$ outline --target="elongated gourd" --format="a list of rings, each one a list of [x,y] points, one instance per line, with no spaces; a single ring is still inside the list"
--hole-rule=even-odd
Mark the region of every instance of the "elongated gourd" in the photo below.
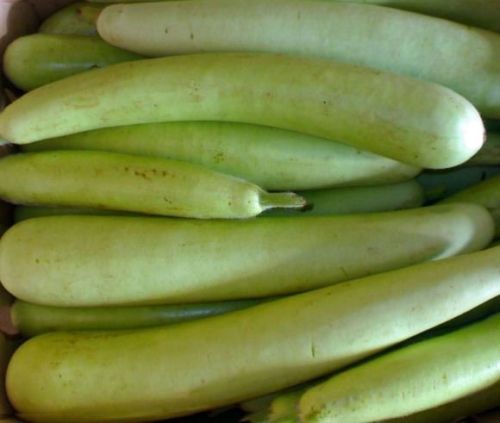
[[[270,302],[229,314],[164,327],[127,332],[55,333],[38,336],[24,343],[11,359],[7,374],[7,388],[9,396],[20,417],[33,421],[71,422],[124,421],[128,418],[145,421],[182,415],[233,403],[282,389],[328,373],[433,327],[500,294],[500,247],[475,253],[405,268]]]
[[[328,375],[282,391],[241,403],[239,407],[248,413],[243,420],[252,423],[299,423],[298,413],[298,403],[305,392],[313,387],[322,383],[335,376]],[[449,423],[458,417],[470,415],[487,410],[497,405],[498,401],[498,394],[500,387],[500,381],[496,385],[448,403],[407,416],[381,421],[389,423],[403,422],[410,423]],[[395,348],[401,349],[419,342],[424,342],[432,338],[446,334],[477,322],[500,312],[500,295],[467,312],[399,344]],[[374,392],[378,391],[374,387]]]
[[[424,198],[422,187],[414,180],[394,184],[365,187],[334,188],[330,189],[305,191],[297,192],[300,197],[304,198],[307,205],[299,210],[288,209],[288,213],[277,209],[265,211],[258,217],[297,216],[312,216],[338,214],[370,213],[413,208],[422,206]],[[137,215],[131,212],[97,209],[60,207],[16,206],[13,214],[14,222],[19,222],[27,219],[47,216],[70,215]]]
[[[98,38],[76,35],[34,34],[21,37],[10,43],[5,52],[3,60],[4,73],[12,83],[23,90],[28,91],[75,74],[96,68],[101,68],[116,63],[141,59],[144,57],[110,45]]]
[[[109,210],[120,210],[150,214],[202,218],[246,218],[254,216],[271,207],[301,207],[306,204],[302,198],[292,193],[268,193],[251,183],[191,163],[160,158],[94,151],[48,151],[44,152],[10,155],[0,160],[0,198],[15,204],[101,208]]]
[[[10,228],[0,240],[0,279],[8,291],[18,298],[31,303],[59,306],[100,306],[118,304],[185,303],[271,296],[303,291],[428,260],[438,259],[483,248],[492,239],[493,223],[490,214],[481,206],[470,204],[452,204],[393,212],[341,216],[270,217],[240,221],[207,221],[146,217],[88,216],[63,216],[29,219]]]
[[[148,56],[158,56],[217,51],[242,51],[280,53],[337,60],[401,74],[438,83],[452,89],[467,98],[487,117],[500,118],[500,65],[497,59],[500,54],[500,34],[432,17],[379,6],[328,1],[278,0],[190,0],[192,1],[112,5],[104,9],[97,19],[97,29],[103,39],[116,46]]]
[[[263,302],[262,298],[258,300],[246,300],[196,304],[144,306],[120,307],[57,307],[41,306],[17,300],[11,307],[10,312],[11,321],[14,327],[24,336],[30,337],[44,333],[58,331],[126,330],[166,325],[227,313],[253,306]]]
[[[99,150],[131,154],[149,155],[193,162],[206,166],[212,169],[251,181],[266,189],[275,190],[299,190],[324,188],[333,186],[372,185],[404,181],[415,176],[421,169],[343,144],[296,132],[263,126],[223,122],[167,122],[100,129],[22,145],[22,151],[58,150],[62,149]]]
[[[419,183],[414,180],[394,184],[362,187],[348,187],[325,189],[321,190],[301,191],[296,193],[304,198],[307,204],[306,207],[296,212],[289,211],[289,213],[270,210],[263,213],[262,216],[306,215],[311,216],[318,215],[364,213],[370,213],[419,207],[423,205],[424,197],[423,189]]]
[[[52,14],[40,24],[38,33],[51,34],[79,35],[86,36],[97,36],[96,21],[98,15],[105,5],[92,4],[88,2],[79,2],[69,5]]]
[[[500,312],[482,321],[444,335],[411,345],[386,354],[334,376],[330,379],[307,390],[299,401],[299,413],[301,421],[305,423],[358,422],[377,421],[407,415],[446,403],[487,388],[500,381]]]
[[[73,215],[91,215],[114,216],[130,216],[143,215],[138,213],[111,210],[68,207],[52,207],[30,206],[23,206],[19,205],[14,207],[13,218],[14,223],[33,218],[50,216]]]
[[[499,18],[500,2],[497,0],[394,0],[323,0],[326,1],[332,1],[352,3],[361,3],[372,4],[395,8],[424,14],[458,22],[494,31],[500,32],[500,22]],[[120,0],[119,3],[137,3],[157,1],[169,1],[167,0]],[[118,3],[114,0],[87,0],[93,3]]]
[[[331,1],[351,3],[361,3],[378,5],[400,9],[424,14],[458,22],[494,31],[500,32],[500,22],[499,18],[500,2],[497,0],[394,0],[323,0],[326,1]],[[120,3],[136,3],[158,1],[169,1],[167,0],[120,0]],[[113,0],[89,0],[90,2],[101,3],[117,3]]]
[[[392,0],[334,0],[340,2],[365,3],[391,7],[438,17],[489,30],[500,32],[500,0]],[[333,0],[324,0],[328,2]]]
[[[268,54],[236,53],[206,53],[126,62],[72,76],[32,91],[7,107],[0,116],[0,135],[9,141],[21,144],[98,128],[165,121],[207,120],[245,122],[283,128],[342,142],[407,163],[423,167],[446,167],[460,164],[476,153],[483,143],[484,127],[477,110],[464,98],[443,87],[422,81],[360,67],[323,60]]]

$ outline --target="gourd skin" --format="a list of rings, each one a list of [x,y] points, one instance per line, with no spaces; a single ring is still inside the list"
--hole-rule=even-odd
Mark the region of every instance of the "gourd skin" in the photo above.
[[[135,419],[145,421],[188,414],[249,399],[288,387],[328,373],[449,320],[499,295],[500,247],[470,254],[404,268],[273,301],[228,314],[165,327],[125,332],[55,333],[38,336],[23,344],[11,360],[7,374],[7,387],[10,399],[21,416],[33,421],[71,422],[86,422]]]
[[[380,6],[329,1],[277,0],[195,0],[191,1],[112,5],[104,9],[97,21],[98,31],[102,38],[115,46],[148,56],[158,56],[218,51],[231,52],[237,51],[279,53],[321,58],[360,65],[434,82],[456,91],[471,101],[485,116],[495,119],[500,118],[500,34],[428,16]],[[410,93],[401,104],[411,101]]]
[[[12,142],[22,144],[93,129],[116,126],[167,121],[212,120],[251,123],[293,130],[347,144],[416,166],[432,168],[450,167],[463,163],[479,150],[484,140],[484,126],[478,111],[467,100],[450,90],[437,85],[371,69],[331,61],[270,54],[238,53],[206,53],[126,62],[72,76],[32,91],[7,107],[0,116],[0,135]]]
[[[201,220],[145,217],[97,216],[58,216],[29,219],[12,226],[0,240],[0,280],[13,295],[27,302],[57,306],[99,306],[124,304],[174,304],[272,296],[304,291],[429,260],[435,260],[484,248],[492,240],[494,227],[492,218],[485,208],[477,204],[452,204],[389,212],[341,216],[272,217],[243,220]]]

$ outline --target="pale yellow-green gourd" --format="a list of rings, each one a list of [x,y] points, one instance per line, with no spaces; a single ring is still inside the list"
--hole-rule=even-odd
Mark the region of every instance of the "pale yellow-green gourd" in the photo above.
[[[304,208],[294,209],[284,209],[280,212],[276,209],[263,212],[259,217],[280,216],[297,216],[334,215],[360,213],[370,213],[413,208],[422,206],[424,199],[423,190],[420,184],[414,180],[410,180],[401,183],[363,187],[344,187],[320,190],[301,191],[297,193],[308,203]],[[16,206],[13,213],[14,223],[31,218],[58,215],[135,215],[131,212],[97,209],[66,207]]]
[[[6,288],[20,300],[41,304],[59,306],[101,306],[115,304],[149,304],[202,302],[244,298],[254,298],[299,292],[424,261],[439,259],[484,248],[493,237],[493,222],[491,216],[482,206],[471,204],[446,205],[380,213],[338,216],[271,217],[243,220],[201,220],[152,217],[87,216],[56,216],[25,220],[11,227],[0,240],[0,279]]]
[[[15,204],[55,206],[83,207],[160,215],[209,219],[218,218],[228,219],[253,217],[268,209],[275,207],[303,207],[306,201],[296,194],[288,192],[269,193],[252,183],[192,163],[161,158],[95,151],[73,151],[69,150],[16,154],[0,159],[0,198]]]
[[[500,247],[471,254],[413,266],[352,281],[270,302],[233,313],[166,327],[126,332],[52,333],[33,338],[21,346],[10,362],[7,375],[7,386],[9,397],[21,417],[34,421],[64,422],[145,421],[188,414],[230,404],[285,388],[328,373],[451,319],[500,294]]]
[[[393,0],[323,0],[326,1],[331,1],[351,3],[361,3],[372,4],[395,8],[424,14],[458,22],[494,31],[500,32],[500,4],[499,0]],[[170,1],[168,0],[120,0],[119,3],[136,3],[158,1]],[[118,3],[114,0],[87,0],[93,3]]]
[[[264,126],[237,123],[208,122],[172,122],[114,127],[80,133],[23,145],[21,149],[28,152],[50,150],[97,150],[162,157],[193,162],[206,166],[214,170],[240,177],[253,182],[266,189],[275,190],[315,189],[337,186],[377,185],[403,181],[415,177],[421,169],[343,144],[297,132]]]
[[[17,38],[7,48],[3,57],[3,68],[5,76],[15,85],[22,90],[28,91],[75,74],[96,68],[101,68],[116,63],[141,59],[144,57],[110,45],[98,38],[80,35],[32,34]]]
[[[483,143],[484,126],[477,110],[461,96],[441,86],[371,69],[331,61],[270,54],[236,53],[206,53],[126,62],[72,76],[31,91],[7,107],[0,116],[0,134],[4,139],[21,144],[78,132],[106,127],[167,121],[210,120],[243,122],[283,128],[342,142],[417,166],[436,168],[455,166],[467,160],[479,150]]]
[[[38,32],[46,34],[63,34],[72,35],[97,36],[96,21],[98,15],[105,5],[92,4],[85,1],[71,4],[57,11],[44,20],[40,26]]]
[[[360,423],[377,421],[404,416],[441,405],[487,388],[500,381],[500,312],[488,318],[443,335],[416,343],[389,353],[335,375],[325,382],[320,383],[309,389],[302,395],[299,401],[298,411],[301,421],[305,423],[324,423],[345,422]]]
[[[249,300],[229,301],[213,303],[162,305],[149,306],[93,307],[58,307],[42,306],[17,300],[12,305],[10,309],[10,316],[11,322],[16,331],[26,337],[30,337],[44,333],[57,331],[123,330],[160,326],[227,313],[253,306],[263,302],[263,298],[258,300]]]
[[[500,118],[500,34],[428,16],[380,6],[330,1],[274,0],[193,0],[189,1],[111,5],[103,10],[97,20],[98,31],[102,38],[113,45],[148,56],[210,52],[232,52],[237,51],[279,53],[322,58],[361,65],[435,82],[454,90],[467,98],[487,117]],[[401,95],[400,107],[412,100],[410,95]]]

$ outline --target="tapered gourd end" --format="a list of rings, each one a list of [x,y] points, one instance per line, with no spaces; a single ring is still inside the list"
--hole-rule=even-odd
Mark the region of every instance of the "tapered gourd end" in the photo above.
[[[263,210],[266,210],[274,208],[304,208],[307,204],[306,199],[292,192],[288,192],[272,193],[264,192],[260,194],[260,204]]]

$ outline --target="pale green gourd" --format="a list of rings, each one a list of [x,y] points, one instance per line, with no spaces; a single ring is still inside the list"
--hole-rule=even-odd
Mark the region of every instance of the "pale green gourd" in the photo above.
[[[264,126],[224,122],[167,122],[161,123],[114,127],[80,133],[23,145],[21,150],[29,152],[60,149],[97,150],[162,157],[198,163],[220,172],[240,177],[253,182],[266,189],[275,190],[301,190],[339,186],[377,185],[403,181],[414,177],[421,169],[343,144],[301,133]]]
[[[493,222],[491,216],[482,206],[471,204],[452,204],[389,212],[339,216],[272,217],[242,220],[200,220],[151,217],[91,216],[58,216],[29,219],[11,227],[0,240],[0,280],[14,296],[27,302],[58,306],[100,306],[116,304],[174,304],[272,296],[304,291],[429,260],[434,260],[484,248],[493,237]]]
[[[206,53],[126,62],[72,76],[32,91],[7,107],[0,115],[0,135],[9,141],[22,144],[88,130],[115,126],[170,121],[214,120],[253,123],[288,129],[345,143],[418,166],[437,168],[454,166],[464,162],[477,152],[483,143],[484,127],[477,110],[464,98],[441,86],[371,69],[329,61],[268,54],[236,53]]]
[[[206,167],[186,162],[151,157],[96,151],[73,151],[67,150],[17,154],[0,159],[0,198],[15,204],[70,207],[82,207],[182,217],[238,219],[256,216],[265,210],[275,207],[303,207],[306,201],[294,193],[268,193],[257,186],[241,179],[210,170]]]
[[[316,385],[305,392],[299,400],[299,411],[300,420],[305,423],[327,423],[342,422],[362,423],[400,417],[441,405],[487,388],[500,382],[500,312],[488,318],[441,336],[422,341],[386,354],[338,374],[326,381]],[[496,282],[500,287],[500,279]]]
[[[7,375],[7,386],[9,397],[21,417],[34,421],[68,422],[145,421],[188,414],[238,402],[285,388],[333,371],[440,324],[500,294],[500,247],[471,254],[404,268],[270,302],[229,314],[164,327],[126,332],[54,333],[33,338],[19,348],[10,362]]]
[[[43,21],[39,28],[39,33],[52,34],[65,34],[72,35],[97,36],[96,21],[98,15],[105,5],[92,4],[88,2],[78,2],[69,5],[59,10],[51,15]]]
[[[13,327],[25,337],[30,337],[44,333],[59,331],[123,330],[160,326],[213,316],[238,310],[257,305],[264,300],[251,300],[229,301],[214,303],[161,305],[151,306],[109,307],[56,307],[42,306],[17,300],[10,308],[10,316]]]
[[[3,57],[3,67],[4,73],[9,80],[20,89],[28,91],[50,83],[91,69],[104,67],[116,63],[141,59],[144,57],[110,45],[98,38],[80,35],[32,34],[18,38],[8,45]]]
[[[456,91],[471,101],[487,117],[500,119],[500,34],[440,19],[390,8],[371,5],[329,1],[276,0],[193,0],[189,1],[112,5],[104,9],[97,20],[98,31],[102,38],[113,45],[148,56],[210,52],[232,52],[237,51],[279,53],[322,58],[361,65],[435,82]],[[409,94],[398,101],[401,106],[412,100]]]

